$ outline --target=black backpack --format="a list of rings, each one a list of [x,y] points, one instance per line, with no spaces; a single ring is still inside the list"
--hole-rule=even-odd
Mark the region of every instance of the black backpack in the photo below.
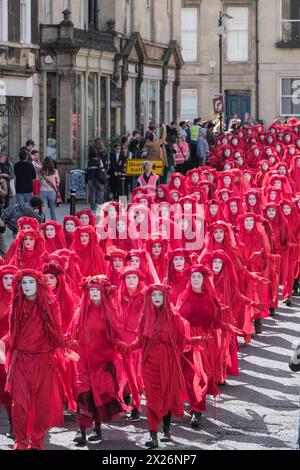
[[[12,232],[17,233],[18,231],[18,222],[19,218],[23,217],[24,211],[24,205],[19,204],[15,204],[3,210],[2,214],[2,218],[5,224]]]

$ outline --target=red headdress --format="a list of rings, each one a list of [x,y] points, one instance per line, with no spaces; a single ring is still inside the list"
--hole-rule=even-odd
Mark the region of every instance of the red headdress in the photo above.
[[[170,190],[168,185],[166,184],[161,184],[156,188],[156,192],[155,203],[159,204],[160,203],[165,202],[169,203],[170,201]],[[158,192],[160,190],[161,190],[165,193],[164,194],[163,198],[159,197]]]
[[[76,216],[70,216],[72,215],[64,217],[63,225],[64,229],[64,233],[66,242],[67,249],[68,248],[72,245],[74,233],[69,233],[71,232],[66,231],[66,224],[68,221],[72,221],[74,223],[75,227],[75,229],[80,226],[80,222]]]
[[[170,191],[176,190],[180,192],[182,197],[188,194],[188,191],[186,183],[186,177],[180,173],[173,173],[170,178],[169,187]],[[177,178],[181,179],[180,180],[180,187],[178,188],[175,187],[174,182],[174,180]]]
[[[262,201],[261,203],[262,198],[261,191],[257,189],[251,189],[246,192],[244,196],[245,198],[245,203],[246,211],[255,213],[259,215],[261,215],[262,209]],[[256,204],[254,205],[250,205],[249,202],[249,197],[251,196],[255,196],[256,200]]]
[[[50,253],[66,247],[66,242],[63,230],[61,226],[58,222],[54,221],[48,221],[44,223],[43,223],[41,227],[42,231],[44,235],[45,243],[46,250]],[[55,229],[56,235],[55,233],[55,238],[51,239],[46,237],[46,230],[48,226],[53,226]]]
[[[113,262],[114,259],[122,259],[123,261],[123,268],[126,267],[127,263],[127,255],[126,251],[119,249],[118,249],[113,246],[110,246],[107,251],[107,255],[104,257],[108,260],[107,271],[106,277],[112,285],[117,286],[119,286],[119,284],[121,277],[122,272],[117,271],[114,267]]]
[[[103,252],[98,243],[97,236],[95,231],[93,227],[89,226],[83,226],[77,228],[74,236],[74,240],[71,249],[75,251],[80,259],[78,263],[83,276],[103,274],[106,270],[106,264],[104,258]],[[89,234],[89,243],[85,246],[81,244],[80,238],[81,234]]]
[[[11,298],[11,292],[9,292],[4,289],[3,282],[3,277],[6,275],[14,275],[18,272],[18,268],[14,266],[10,265],[5,265],[7,266],[1,266],[0,271],[0,302],[2,302],[8,309]],[[0,309],[0,321],[3,317],[6,312],[2,311],[2,309]],[[2,332],[2,331],[1,327],[0,330],[0,336]],[[0,338],[6,333],[7,332],[3,332],[3,334]],[[1,325],[1,321],[0,322]]]
[[[148,192],[146,188],[141,187],[137,187],[133,189],[131,193],[133,199],[136,195],[140,194],[144,194],[144,195],[148,194]]]
[[[81,297],[82,290],[81,292],[82,275],[78,266],[79,260],[79,256],[75,252],[68,249],[62,249],[49,256],[50,258],[55,255],[59,257],[63,257],[63,258],[68,260],[68,269],[65,268],[65,273],[67,281],[71,289],[77,296]]]
[[[133,204],[141,205],[145,205],[140,203],[140,201],[144,199],[145,200],[147,200],[148,204],[149,205],[145,207],[148,207],[150,210],[153,203],[154,203],[153,198],[150,194],[140,194],[142,195],[138,195],[134,196],[133,200]]]
[[[238,217],[244,213],[245,211],[242,200],[240,197],[230,197],[225,203],[225,209],[224,213],[226,222],[230,223],[231,225],[236,226]],[[235,213],[232,212],[230,207],[232,202],[233,203],[235,202],[237,205],[237,212]]]
[[[40,226],[40,225],[37,219],[29,217],[20,217],[22,218],[18,219],[18,231],[22,230],[22,228],[24,225],[28,225],[30,226],[32,230],[34,230],[38,231]]]
[[[160,234],[152,234],[150,238],[146,242],[146,249],[150,255],[155,269],[158,276],[161,282],[163,282],[167,275],[167,255],[169,248],[169,241]],[[154,244],[160,244],[162,248],[161,255],[157,258],[155,258],[152,252],[152,248]]]
[[[213,200],[207,201],[205,204],[205,221],[207,225],[209,225],[219,220],[224,220],[224,216],[223,211],[220,203],[221,202],[214,199]],[[219,206],[218,207],[218,209],[216,215],[212,215],[210,211],[210,207],[213,205]]]
[[[95,227],[96,223],[96,219],[91,210],[86,210],[87,209],[83,210],[79,211],[81,212],[76,213],[76,217],[80,220],[81,215],[87,215],[89,218],[89,225],[93,227]]]
[[[300,162],[300,157],[299,155],[295,157],[294,157],[291,162],[289,173],[288,173],[291,186],[292,186],[294,193],[295,194],[300,193],[300,163],[298,166],[298,161]]]
[[[44,239],[41,233],[37,231],[30,230],[25,232],[20,231],[15,242],[16,242],[15,253],[10,263],[11,264],[16,266],[20,269],[40,269],[42,261],[41,260],[42,256],[45,251]],[[35,241],[35,248],[31,251],[27,250],[24,246],[24,241],[25,237],[32,237]]]
[[[153,283],[153,277],[150,271],[146,252],[143,250],[131,250],[127,255],[127,260],[130,262],[132,259],[132,257],[136,257],[140,259],[140,265],[139,270],[143,276],[145,281],[148,285]],[[126,269],[125,267],[125,271],[129,270],[128,266]]]

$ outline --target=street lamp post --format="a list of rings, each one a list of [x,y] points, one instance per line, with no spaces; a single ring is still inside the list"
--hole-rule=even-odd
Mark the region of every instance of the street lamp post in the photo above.
[[[223,90],[223,39],[225,31],[225,23],[224,19],[233,19],[233,17],[232,17],[223,11],[220,11],[219,16],[218,23],[219,45],[219,61],[220,65],[219,72],[219,92],[220,96],[224,99]],[[223,134],[223,121],[222,112],[220,112],[220,117],[219,115],[220,123],[220,133]]]

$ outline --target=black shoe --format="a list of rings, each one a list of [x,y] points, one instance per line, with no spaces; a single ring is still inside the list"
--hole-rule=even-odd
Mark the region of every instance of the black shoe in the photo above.
[[[192,412],[192,416],[191,418],[190,425],[194,428],[199,428],[200,426],[200,425],[202,414],[201,412]]]
[[[261,334],[263,330],[262,329],[262,320],[260,319],[256,319],[254,323],[255,331],[256,334]]]
[[[223,387],[225,387],[227,385],[227,381],[226,380],[223,382],[218,384],[218,386]]]
[[[294,296],[298,296],[299,294],[299,280],[297,279],[294,280],[293,290],[293,294]]]
[[[155,448],[159,447],[157,435],[157,432],[150,432],[150,435],[151,439],[145,443],[145,446],[149,448]]]
[[[131,422],[136,422],[140,421],[141,417],[141,413],[135,408],[134,408],[131,413],[130,417],[127,419]]]
[[[285,304],[286,302],[286,306],[288,306],[288,307],[292,305],[292,303],[290,299],[289,298],[287,299],[286,300]]]
[[[270,308],[269,310],[270,314],[270,317],[275,317],[276,316],[276,312],[274,308]]]
[[[78,431],[73,441],[74,442],[78,445],[83,445],[87,443],[86,434],[86,432],[84,431]]]
[[[103,440],[102,436],[101,429],[97,429],[95,427],[90,433],[88,439],[89,442],[102,442]]]
[[[124,403],[128,406],[132,405],[131,404],[131,396],[129,395],[127,395],[123,397]]]
[[[161,442],[169,442],[171,441],[170,426],[163,426],[163,433],[161,438],[160,439]]]

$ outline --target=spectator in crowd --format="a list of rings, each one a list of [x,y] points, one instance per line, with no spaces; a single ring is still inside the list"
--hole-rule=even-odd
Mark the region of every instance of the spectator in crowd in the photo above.
[[[197,148],[199,139],[200,139],[200,134],[201,118],[198,118],[194,120],[194,124],[191,126],[190,131],[190,144],[191,160],[192,168],[196,168],[200,166],[200,160],[199,160]]]
[[[232,117],[229,122],[228,128],[229,132],[233,127],[232,127],[234,123],[237,127],[237,125],[241,125],[241,118],[240,120],[237,113],[234,113]]]
[[[143,163],[143,173],[138,179],[138,186],[139,186],[154,192],[155,194],[155,190],[159,183],[159,176],[154,174],[152,171],[153,167],[152,163],[148,161],[147,161]]]
[[[32,150],[31,154],[32,162],[33,165],[35,169],[37,174],[37,178],[39,178],[42,167],[42,164],[40,158],[40,154],[38,150]]]
[[[124,143],[122,145],[122,156],[124,163],[124,169],[125,175],[126,175],[127,161],[129,158],[129,152],[128,145]],[[133,177],[131,176],[127,176],[125,178],[125,193],[124,195],[128,196],[131,192],[133,189]]]
[[[103,204],[105,199],[107,180],[107,160],[104,151],[99,151],[101,147],[98,147],[98,152],[96,146],[92,146],[89,150],[88,161],[86,172],[86,182],[88,185],[90,197],[90,204],[91,210],[95,210],[97,205]]]
[[[108,173],[110,177],[110,189],[112,193],[115,200],[118,200],[120,195],[123,193],[122,189],[122,185],[125,181],[126,165],[126,160],[122,152],[122,148],[120,144],[116,144],[113,149],[110,155],[110,167]]]
[[[16,199],[18,204],[24,204],[30,201],[33,196],[33,182],[36,178],[36,173],[35,169],[33,165],[27,161],[28,157],[28,153],[25,149],[21,149],[19,153],[19,159],[21,160],[14,165],[14,171],[16,179]]]
[[[41,224],[45,222],[44,205],[42,199],[38,196],[34,196],[28,203],[24,204],[15,204],[4,210],[2,214],[2,217],[5,224],[13,233],[14,236],[16,236],[18,232],[18,220],[23,217],[32,218],[37,220]]]
[[[209,147],[206,138],[206,134],[207,132],[205,128],[201,127],[200,129],[199,138],[197,146],[197,155],[199,163],[199,167],[205,165],[209,154]]]
[[[14,180],[14,171],[12,166],[8,160],[6,154],[0,152],[0,177],[5,179],[5,181],[7,185],[7,195],[5,196],[4,207],[5,208],[9,206],[10,190],[10,181]]]
[[[130,140],[129,147],[129,151],[131,154],[132,158],[140,158],[142,155],[143,149],[143,145],[144,143],[141,137],[141,135],[140,131],[136,130],[132,132],[132,139]]]
[[[189,147],[185,140],[185,139],[181,134],[178,138],[177,143],[173,144],[173,148],[175,167],[176,172],[177,172],[181,173],[185,175],[188,168],[187,169],[187,165],[189,158]]]
[[[209,121],[206,126],[207,130],[206,139],[210,150],[214,150],[213,149],[216,143],[216,137],[214,133],[214,129],[215,125],[212,121]]]
[[[4,236],[5,229],[5,225],[2,218],[2,212],[5,206],[5,201],[8,193],[8,189],[7,184],[5,179],[0,176],[0,256],[5,257],[7,250],[7,249]]]
[[[23,151],[27,152],[27,160],[30,164],[32,162],[32,158],[31,153],[35,145],[35,143],[32,139],[28,139],[25,145],[26,146],[21,147],[21,150],[25,150]]]
[[[40,175],[41,177],[41,189],[40,194],[46,208],[47,204],[50,209],[51,220],[56,220],[56,207],[57,191],[59,187],[60,183],[60,179],[58,171],[54,168],[54,164],[52,158],[46,157],[43,163]]]
[[[161,138],[155,141],[153,134],[149,134],[146,143],[145,147],[147,152],[147,159],[154,160],[163,160],[164,164],[164,174],[161,178],[161,182],[162,184],[166,183],[168,171],[168,160],[166,148],[167,129],[165,124],[162,124],[162,134]]]
[[[179,123],[178,136],[179,137],[183,137],[185,140],[186,141],[188,136],[187,133],[186,129],[188,128],[188,125],[186,121],[183,121]]]

